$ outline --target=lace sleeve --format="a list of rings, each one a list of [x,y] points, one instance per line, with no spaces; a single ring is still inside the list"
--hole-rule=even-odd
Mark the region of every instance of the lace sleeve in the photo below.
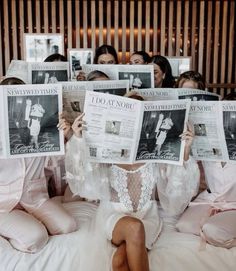
[[[90,200],[105,199],[109,199],[108,170],[108,164],[103,164],[91,163],[86,160],[85,151],[85,143],[83,139],[72,135],[72,138],[67,142],[66,147],[65,165],[66,169],[66,179],[68,183],[73,194],[86,198]]]
[[[170,215],[176,215],[181,214],[188,205],[192,198],[197,193],[199,185],[200,174],[198,166],[195,160],[191,156],[188,161],[184,162],[183,166],[160,164],[159,165],[157,186],[160,203],[163,209]]]

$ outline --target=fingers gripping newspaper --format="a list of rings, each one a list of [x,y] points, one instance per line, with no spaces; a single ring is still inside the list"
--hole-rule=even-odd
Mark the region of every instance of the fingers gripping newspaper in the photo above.
[[[85,138],[87,158],[91,161],[105,163],[135,163],[145,161],[157,162],[175,164],[182,164],[185,142],[180,140],[180,134],[186,129],[186,125],[190,104],[190,100],[144,102],[129,98],[106,94],[93,92],[86,92],[85,103],[84,108],[86,125],[87,129],[83,131],[83,137]]]

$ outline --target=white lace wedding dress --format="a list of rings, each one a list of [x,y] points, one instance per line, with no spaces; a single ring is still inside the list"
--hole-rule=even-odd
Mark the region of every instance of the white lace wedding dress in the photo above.
[[[128,171],[118,165],[90,163],[85,161],[85,152],[83,139],[78,139],[74,135],[67,144],[66,163],[66,177],[71,189],[74,194],[78,194],[83,197],[94,200],[99,199],[100,203],[95,217],[85,232],[84,246],[89,252],[82,261],[82,266],[77,270],[99,270],[104,271],[109,269],[114,248],[111,243],[113,229],[119,219],[125,216],[131,216],[140,219],[144,224],[146,240],[146,248],[151,249],[161,231],[162,223],[158,213],[157,199],[159,201],[162,208],[169,215],[177,215],[183,212],[198,189],[199,177],[199,171],[196,162],[191,158],[181,166],[152,163],[147,163],[142,165],[133,171]]]

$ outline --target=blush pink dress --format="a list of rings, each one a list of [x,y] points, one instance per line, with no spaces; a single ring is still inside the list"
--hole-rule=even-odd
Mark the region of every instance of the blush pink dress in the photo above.
[[[64,209],[60,204],[55,202],[49,198],[47,190],[47,184],[44,171],[45,158],[41,157],[36,158],[6,159],[0,159],[0,236],[7,238],[14,248],[26,252],[36,252],[46,244],[48,239],[48,232],[53,235],[70,232],[76,230],[76,222]]]

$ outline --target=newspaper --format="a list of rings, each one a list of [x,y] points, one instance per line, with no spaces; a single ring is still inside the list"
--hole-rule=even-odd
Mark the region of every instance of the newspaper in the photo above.
[[[19,78],[25,82],[27,84],[39,84],[56,83],[59,81],[68,81],[69,67],[69,62],[34,62],[32,63],[20,60],[12,60],[10,64],[6,73],[6,77],[15,77]]]
[[[215,161],[236,161],[236,101],[205,101],[203,102],[192,102],[191,104],[189,116],[189,122],[194,126],[195,137],[192,146],[192,153],[194,157],[198,160]]]
[[[129,80],[129,85],[130,89],[151,88],[155,87],[154,86],[154,74],[153,65],[113,65],[104,64],[100,65],[98,64],[95,64],[91,65],[82,65],[82,68],[86,75],[88,75],[91,71],[98,70],[103,72],[108,75],[109,79],[114,80]]]
[[[190,105],[190,100],[172,101],[145,102],[133,99],[101,93],[93,92],[86,92],[85,105],[85,119],[87,128],[83,133],[86,143],[86,155],[90,161],[104,163],[124,163],[128,164],[148,161],[175,164],[182,164],[183,160],[184,148],[185,142],[180,139],[179,135],[184,131]]]
[[[80,81],[74,81],[72,82],[62,82],[63,100],[63,116],[72,124],[77,116],[82,112],[84,111],[84,107],[85,93],[87,91],[92,91],[93,87],[92,82]]]
[[[129,80],[105,80],[103,81],[91,81],[91,82],[93,86],[93,91],[106,93],[123,96],[129,91]]]
[[[6,73],[6,77],[16,77],[22,80],[27,84],[30,83],[28,77],[28,62],[20,60],[12,60],[8,68]]]
[[[29,82],[33,84],[41,84],[56,83],[59,81],[68,81],[69,67],[69,62],[44,62],[38,63],[40,62],[35,62],[33,63],[29,63],[28,72],[28,74]]]
[[[72,81],[76,80],[77,75],[79,74],[80,70],[82,70],[82,65],[85,64],[92,64],[93,58],[93,50],[91,49],[68,49],[69,60],[70,66],[70,77]]]
[[[36,156],[59,155],[64,154],[64,143],[63,132],[59,131],[57,127],[58,121],[58,115],[62,110],[62,86],[59,84],[52,84],[48,85],[14,85],[0,86],[1,99],[0,100],[2,110],[1,115],[1,126],[0,130],[1,134],[1,157],[29,157]]]
[[[105,80],[103,81],[81,81],[65,82],[61,82],[62,86],[63,94],[63,114],[66,119],[72,124],[74,120],[78,115],[80,113],[84,111],[84,107],[85,93],[87,91],[92,91],[113,94],[122,96],[126,94],[129,89],[129,80]]]
[[[144,99],[148,101],[163,100],[170,100],[185,99],[189,99],[193,101],[201,101],[210,100],[208,101],[214,100],[216,101],[221,99],[221,96],[217,94],[210,92],[202,90],[197,89],[181,88],[151,88],[147,89],[140,89],[136,90]]]

